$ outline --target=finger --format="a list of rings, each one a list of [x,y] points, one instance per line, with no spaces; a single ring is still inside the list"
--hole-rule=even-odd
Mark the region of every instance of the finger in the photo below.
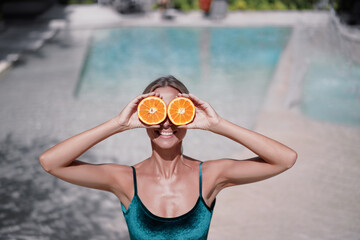
[[[133,99],[134,100],[130,102],[132,103],[138,103],[143,99],[149,96],[149,92],[148,94],[144,94],[140,95]]]
[[[195,96],[189,93],[190,94],[184,93],[179,93],[178,96],[183,97],[184,97],[188,98],[192,100],[197,100],[194,98]]]
[[[147,128],[153,128],[151,129],[156,128],[160,128],[160,125],[158,124],[154,125],[147,125]]]
[[[160,125],[159,124],[155,124],[153,125],[147,124],[143,122],[139,119],[137,120],[140,122],[139,125],[141,128],[160,128]]]
[[[139,95],[143,98],[144,98],[157,95],[159,93],[154,92],[150,92],[150,93]]]
[[[196,128],[195,125],[196,124],[190,123],[189,124],[177,126],[177,128],[182,129],[192,129]]]
[[[206,103],[198,98],[191,97],[189,94],[189,99],[193,102],[196,107],[199,107],[203,105],[204,104]]]
[[[196,106],[203,105],[201,104],[206,104],[206,102],[199,99],[199,98],[192,94],[180,93],[177,95],[180,97],[184,97],[188,98],[193,101]]]
[[[211,105],[207,102],[202,100],[194,95],[190,94],[189,93],[190,98],[194,103],[196,106],[197,107],[201,108],[202,109],[212,109]]]
[[[189,98],[189,94],[183,93],[179,93],[178,96],[180,97],[184,97]]]
[[[151,93],[142,94],[138,96],[129,103],[135,104],[137,105],[140,101],[150,96],[153,96],[157,94],[158,93],[153,92],[149,92]]]
[[[157,92],[151,92],[147,94],[149,95],[144,98],[151,96],[153,96],[161,98],[163,97],[159,95],[161,94]]]
[[[192,100],[196,102],[203,103],[205,102],[203,101],[199,98],[196,96],[192,94],[188,94],[189,98]]]

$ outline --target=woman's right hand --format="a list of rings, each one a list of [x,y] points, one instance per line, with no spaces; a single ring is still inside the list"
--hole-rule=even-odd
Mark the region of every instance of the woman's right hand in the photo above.
[[[140,102],[145,98],[151,96],[161,97],[159,93],[151,92],[152,93],[144,94],[140,95],[127,104],[125,108],[121,111],[119,115],[117,115],[114,119],[118,126],[119,130],[119,132],[136,128],[158,128],[161,126],[159,125],[147,125],[140,121],[137,115],[137,107]]]

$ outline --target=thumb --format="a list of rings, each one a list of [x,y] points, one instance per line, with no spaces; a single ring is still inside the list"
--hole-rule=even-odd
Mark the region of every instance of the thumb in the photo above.
[[[155,129],[156,128],[160,128],[160,125],[158,124],[154,125],[146,125],[146,128],[150,128]]]

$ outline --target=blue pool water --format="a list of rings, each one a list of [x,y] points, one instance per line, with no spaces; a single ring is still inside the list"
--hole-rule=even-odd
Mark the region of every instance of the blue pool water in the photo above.
[[[279,27],[236,28],[203,27],[137,27],[95,31],[89,48],[87,57],[76,93],[76,98],[94,101],[126,101],[140,93],[149,82],[163,75],[173,75],[185,83],[191,92],[209,101],[220,113],[228,113],[235,108],[236,114],[231,114],[230,118],[235,118],[249,126],[258,112],[280,56],[291,32],[291,28]]]
[[[360,126],[360,66],[350,62],[350,61],[340,56],[334,56],[328,53],[325,55],[314,57],[310,63],[304,79],[303,92],[301,108],[303,113],[314,118],[327,121],[349,125]]]

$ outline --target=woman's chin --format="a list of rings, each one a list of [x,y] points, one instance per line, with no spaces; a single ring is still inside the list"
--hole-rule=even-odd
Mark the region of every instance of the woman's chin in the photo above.
[[[159,148],[166,149],[170,149],[174,147],[179,144],[181,144],[181,140],[180,142],[179,139],[177,139],[175,135],[163,136],[162,135],[153,140],[153,141]]]
[[[185,129],[177,129],[168,128],[164,129],[148,130],[148,134],[154,145],[155,145],[162,149],[170,149],[175,147],[182,143],[182,139],[185,137],[186,131]]]

